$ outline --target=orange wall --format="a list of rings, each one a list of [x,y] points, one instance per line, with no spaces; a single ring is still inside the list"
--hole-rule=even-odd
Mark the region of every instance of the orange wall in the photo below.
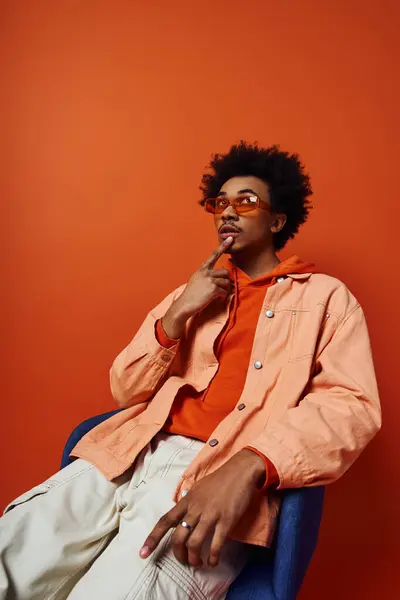
[[[394,573],[398,538],[399,467],[398,401],[399,339],[398,191],[399,121],[399,11],[394,0],[320,2],[316,0],[270,2],[222,0],[147,2],[94,0],[36,1],[2,2],[1,39],[5,59],[2,133],[5,137],[1,250],[4,277],[2,367],[1,504],[57,469],[63,444],[70,430],[82,419],[114,407],[108,388],[108,365],[133,335],[149,308],[190,275],[216,243],[211,221],[197,206],[199,179],[212,151],[223,151],[242,137],[300,152],[312,174],[315,193],[313,217],[285,255],[295,251],[346,282],[364,305],[369,322],[384,409],[385,429],[348,476],[328,490],[321,542],[301,596],[305,600],[397,599],[398,575]]]

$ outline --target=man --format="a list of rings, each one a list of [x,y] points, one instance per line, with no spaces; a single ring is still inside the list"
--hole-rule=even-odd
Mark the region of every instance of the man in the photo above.
[[[74,449],[75,463],[11,503],[1,521],[0,600],[68,599],[221,599],[245,563],[250,545],[269,546],[273,539],[279,507],[278,489],[326,484],[338,480],[380,428],[380,408],[366,324],[359,304],[343,284],[294,257],[280,263],[276,253],[294,236],[309,214],[310,180],[298,158],[274,147],[263,148],[242,142],[224,155],[216,155],[202,181],[203,205],[213,217],[220,245],[187,282],[151,311],[129,346],[117,358],[111,370],[111,388],[118,405],[125,409],[87,434]]]

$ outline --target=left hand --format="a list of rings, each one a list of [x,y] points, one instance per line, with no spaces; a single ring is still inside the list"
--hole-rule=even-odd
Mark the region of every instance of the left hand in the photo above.
[[[202,547],[207,537],[212,536],[208,565],[213,567],[218,564],[221,550],[231,529],[235,526],[246,510],[257,486],[263,483],[266,473],[263,459],[254,452],[248,449],[243,449],[216,471],[205,477],[193,486],[188,495],[180,500],[170,511],[163,515],[149,535],[140,551],[140,556],[145,559],[155,550],[164,536],[170,528],[176,527],[172,537],[172,544],[175,557],[182,563],[198,567],[203,565],[201,557]],[[179,524],[184,520],[190,525],[190,529],[184,527]]]

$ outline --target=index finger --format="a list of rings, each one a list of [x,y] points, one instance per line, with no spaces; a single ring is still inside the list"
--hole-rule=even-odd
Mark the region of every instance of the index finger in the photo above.
[[[141,558],[147,558],[156,548],[169,529],[177,526],[186,512],[186,507],[182,501],[172,509],[161,517],[145,541],[139,553]]]
[[[201,268],[208,269],[212,269],[218,260],[230,246],[233,240],[232,235],[222,242],[218,248],[209,256],[203,264]]]

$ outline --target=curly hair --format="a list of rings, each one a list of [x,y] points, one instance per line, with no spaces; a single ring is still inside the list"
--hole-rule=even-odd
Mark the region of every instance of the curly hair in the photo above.
[[[274,212],[286,214],[287,220],[281,231],[274,234],[273,241],[275,250],[281,250],[289,240],[293,238],[302,224],[306,222],[309,212],[312,207],[309,198],[312,194],[310,179],[298,155],[283,151],[276,145],[265,148],[259,147],[257,143],[249,144],[242,140],[238,145],[233,145],[227,154],[214,154],[207,168],[211,172],[203,174],[200,189],[204,195],[200,203],[203,207],[207,198],[217,196],[224,183],[235,176],[254,176],[264,181],[268,186],[270,194],[270,201]]]

